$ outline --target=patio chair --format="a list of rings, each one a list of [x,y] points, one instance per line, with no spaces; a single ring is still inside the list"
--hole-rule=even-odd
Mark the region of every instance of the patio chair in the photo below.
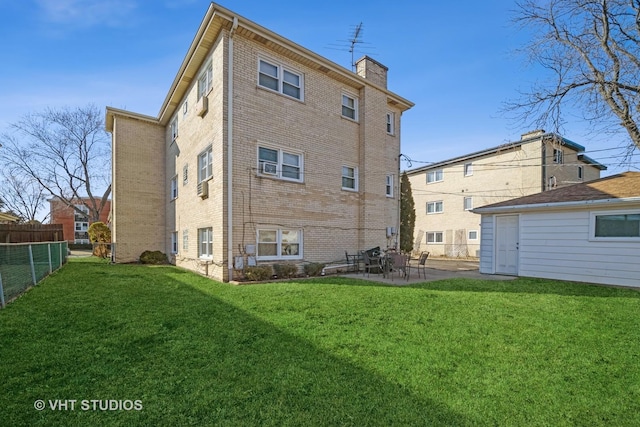
[[[414,268],[418,271],[418,278],[420,278],[420,271],[422,268],[423,276],[426,280],[426,262],[429,255],[429,251],[426,251],[421,253],[420,257],[419,257],[417,265],[413,265],[410,263],[407,264],[407,271],[406,276],[405,274],[407,280],[409,279],[411,270]]]
[[[381,257],[378,255],[373,255],[374,250],[370,250],[366,251],[362,251],[361,253],[364,264],[363,273],[363,277],[365,273],[369,276],[372,268],[376,273],[380,271],[382,267],[381,262]]]
[[[349,254],[346,250],[345,252],[346,260],[347,262],[349,271],[355,272],[359,272],[359,266],[361,258],[362,257],[358,254]]]
[[[408,273],[408,266],[409,256],[404,254],[394,253],[390,254],[391,266],[391,276],[392,282],[396,273],[397,274],[402,277],[406,277]]]

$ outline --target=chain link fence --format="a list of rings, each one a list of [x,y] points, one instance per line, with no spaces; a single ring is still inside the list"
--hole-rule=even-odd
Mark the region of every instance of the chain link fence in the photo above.
[[[67,261],[68,254],[67,241],[61,242],[24,243],[6,244],[0,244],[0,307],[4,308],[5,304],[11,301],[24,292],[31,286],[35,285],[46,276],[59,268]]]

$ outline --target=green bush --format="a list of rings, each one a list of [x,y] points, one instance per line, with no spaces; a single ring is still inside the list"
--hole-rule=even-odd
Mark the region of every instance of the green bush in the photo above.
[[[298,269],[297,265],[290,263],[285,263],[283,264],[273,264],[273,268],[277,277],[280,278],[288,278],[295,277],[298,273]]]
[[[316,276],[320,275],[323,269],[326,265],[322,263],[310,263],[304,265],[304,271],[305,275],[312,276]]]
[[[251,267],[247,267],[245,271],[245,276],[247,280],[254,281],[262,281],[270,279],[273,273],[271,266],[253,266]]]
[[[143,264],[167,264],[168,260],[166,254],[160,251],[144,251],[140,257],[140,262]]]

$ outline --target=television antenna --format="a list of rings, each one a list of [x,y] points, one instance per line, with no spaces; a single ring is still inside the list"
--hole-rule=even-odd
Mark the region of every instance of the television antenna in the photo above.
[[[341,51],[347,50],[351,55],[351,63],[352,71],[356,72],[355,71],[355,61],[354,56],[356,50],[365,51],[361,48],[356,48],[357,45],[364,45],[368,44],[363,41],[363,34],[364,30],[362,21],[355,26],[348,40],[339,40],[343,43],[347,43],[348,44],[334,45],[330,45],[337,47],[331,49],[343,50]]]
[[[363,43],[362,38],[363,29],[362,28],[362,22],[360,22],[355,28],[350,41],[350,46],[349,51],[351,54],[351,62],[352,70],[355,71],[354,53],[355,49],[355,45]]]

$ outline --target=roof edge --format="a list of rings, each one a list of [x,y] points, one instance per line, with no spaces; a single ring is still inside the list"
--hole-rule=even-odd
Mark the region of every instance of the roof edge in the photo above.
[[[640,203],[640,197],[632,197],[630,198],[614,198],[591,200],[586,200],[566,202],[559,202],[539,203],[494,207],[482,207],[470,210],[472,212],[478,214],[497,214],[518,211],[555,210],[572,209],[580,206],[585,207],[607,205],[616,205],[616,206]]]
[[[160,124],[157,118],[150,116],[125,110],[107,106],[105,112],[105,130],[111,133],[113,132],[114,120],[116,116],[120,116],[129,118],[137,120],[141,120],[155,124]]]

